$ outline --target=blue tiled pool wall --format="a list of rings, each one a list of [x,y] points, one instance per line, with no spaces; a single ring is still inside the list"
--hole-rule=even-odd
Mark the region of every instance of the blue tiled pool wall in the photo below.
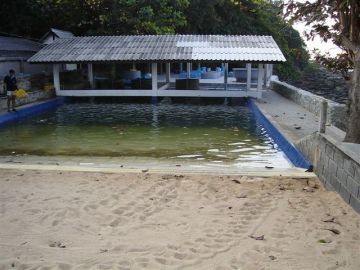
[[[311,165],[309,162],[298,149],[285,138],[279,131],[265,116],[259,109],[256,105],[254,99],[248,98],[248,106],[255,116],[256,121],[263,127],[265,128],[267,132],[274,141],[286,155],[291,162],[297,167],[309,169]]]
[[[263,114],[258,108],[255,103],[253,99],[249,98],[248,101],[248,106],[255,116],[256,121],[263,127],[265,128],[267,132],[274,141],[286,155],[289,159],[295,166],[308,169],[311,165],[297,148],[288,141],[286,139],[273,125]],[[43,112],[47,110],[53,109],[61,105],[70,100],[70,98],[60,97],[49,101],[45,101],[37,104],[20,109],[16,112],[8,113],[0,116],[0,125],[4,125],[21,119],[27,117]]]
[[[32,116],[36,114],[41,113],[48,110],[53,109],[65,103],[67,99],[63,97],[59,97],[57,98],[32,105],[26,106],[25,108],[21,108],[19,109],[15,112],[7,113],[3,115],[0,115],[0,126],[13,122],[17,121],[26,117]]]

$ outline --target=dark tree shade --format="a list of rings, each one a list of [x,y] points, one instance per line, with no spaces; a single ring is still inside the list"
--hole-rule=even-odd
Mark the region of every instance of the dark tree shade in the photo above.
[[[258,0],[114,0],[14,0],[10,1],[0,1],[0,31],[32,38],[39,38],[47,32],[51,26],[70,31],[77,35],[112,35],[135,34],[217,34],[272,35],[284,53],[288,61],[283,64],[276,66],[277,72],[282,78],[294,77],[298,76],[300,71],[307,63],[308,55],[303,48],[304,44],[298,32],[285,22],[280,15],[282,11],[280,6],[274,1]]]

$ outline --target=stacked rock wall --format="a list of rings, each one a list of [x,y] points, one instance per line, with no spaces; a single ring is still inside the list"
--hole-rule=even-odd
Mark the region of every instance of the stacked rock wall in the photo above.
[[[303,89],[307,91],[338,103],[345,104],[347,103],[349,87],[350,87],[350,82],[344,79],[341,73],[334,73],[329,71],[322,67],[318,67],[304,72],[303,78],[300,80],[296,80],[288,81],[288,83],[297,87]]]

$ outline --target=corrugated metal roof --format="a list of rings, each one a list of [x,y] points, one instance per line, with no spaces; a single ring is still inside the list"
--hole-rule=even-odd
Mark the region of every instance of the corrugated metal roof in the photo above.
[[[40,50],[43,46],[42,44],[34,41],[23,38],[0,36],[0,51],[9,51],[16,52],[14,51],[31,52],[36,52]]]
[[[141,36],[99,36],[77,37],[62,39],[45,47],[27,61],[35,63],[46,62],[56,63],[77,62],[122,61],[218,61],[239,61],[284,62],[286,60],[278,46],[271,36],[209,35],[145,35]]]
[[[29,58],[39,51],[43,46],[41,43],[35,42],[34,41],[22,38],[0,36],[0,61],[17,60],[25,60]]]

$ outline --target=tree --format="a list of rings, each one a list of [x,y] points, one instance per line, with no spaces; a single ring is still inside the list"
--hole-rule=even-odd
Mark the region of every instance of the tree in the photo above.
[[[324,41],[331,40],[345,52],[335,58],[331,59],[326,55],[318,55],[317,58],[322,63],[333,69],[337,68],[343,71],[349,68],[353,69],[351,81],[351,87],[349,91],[349,112],[348,127],[346,132],[345,141],[360,144],[360,14],[360,4],[359,0],[318,0],[310,2],[300,3],[301,2],[291,0],[286,6],[286,16],[291,18],[292,21],[301,21],[306,22],[306,25],[310,26],[311,30],[306,33],[309,39],[317,36],[321,37]]]
[[[0,1],[0,32],[32,38],[41,38],[52,27],[70,31],[77,35],[110,35],[133,34],[174,34],[177,28],[185,26],[187,21],[183,11],[189,5],[189,0],[13,0],[11,1]]]
[[[304,49],[305,45],[300,35],[290,24],[283,20],[282,15],[282,6],[277,2],[266,0],[191,0],[189,6],[184,12],[187,20],[186,26],[176,30],[180,33],[187,34],[219,34],[242,35],[272,35],[279,46],[287,60],[287,62],[275,65],[275,72],[283,79],[296,78],[300,76],[300,72],[308,64],[308,52]]]
[[[21,36],[25,32],[32,32],[32,21],[36,15],[36,6],[34,1],[22,0],[13,0],[11,1],[0,1],[0,35],[8,35]]]

